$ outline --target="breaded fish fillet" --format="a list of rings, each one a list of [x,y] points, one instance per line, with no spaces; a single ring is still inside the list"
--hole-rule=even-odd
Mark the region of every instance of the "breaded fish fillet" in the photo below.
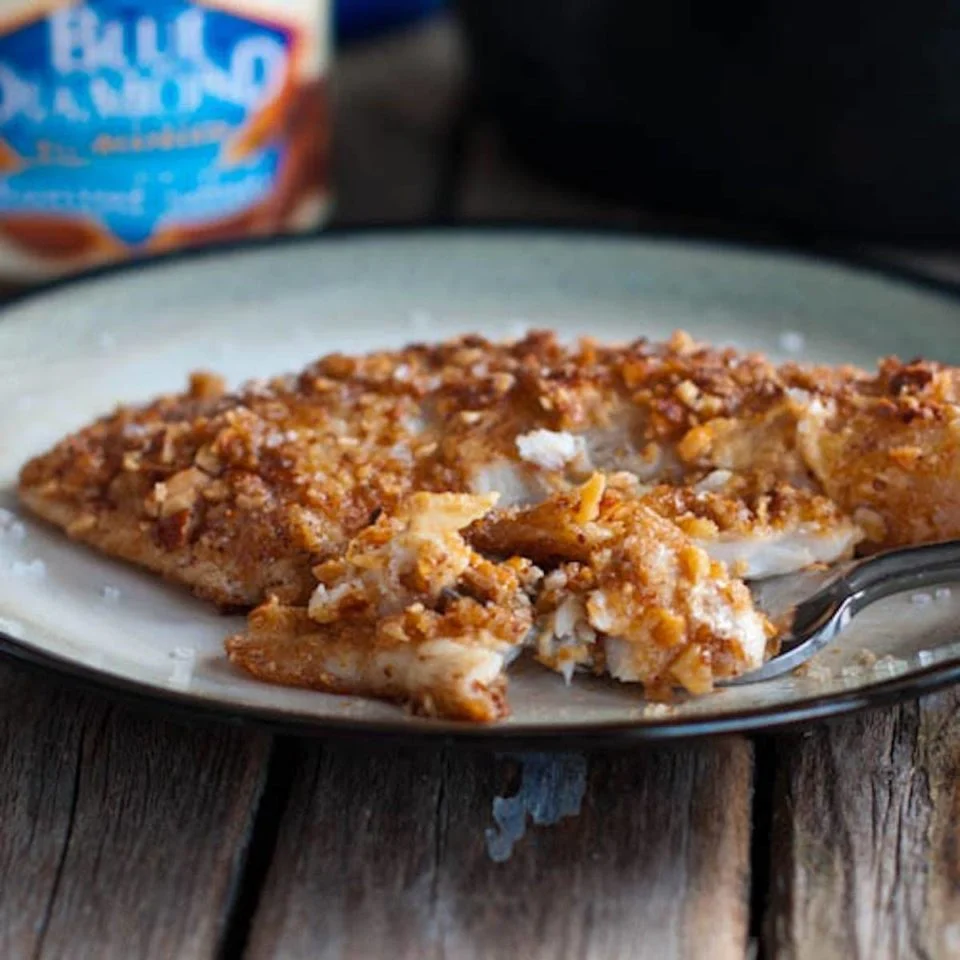
[[[413,492],[501,493],[501,504],[529,504],[583,481],[594,471],[627,471],[641,483],[701,488],[721,471],[750,486],[756,499],[808,497],[807,519],[774,526],[746,505],[740,521],[723,530],[706,506],[718,533],[710,552],[759,575],[845,555],[863,530],[871,547],[960,535],[960,499],[953,370],[887,361],[875,377],[853,369],[825,370],[775,366],[761,356],[702,346],[680,333],[667,342],[604,346],[588,340],[568,347],[546,332],[512,343],[492,344],[476,336],[359,357],[328,355],[298,375],[252,383],[231,394],[211,375],[194,376],[189,391],[137,408],[123,408],[63,441],[22,469],[20,494],[25,504],[81,541],[152,569],[223,605],[253,606],[271,595],[286,603],[305,603],[313,588],[312,566],[338,556],[379,508],[392,512]],[[696,503],[683,493],[677,509],[696,517]],[[823,511],[810,499],[825,495],[833,502]],[[776,563],[765,559],[775,545]]]
[[[318,566],[317,583],[308,607],[282,606],[273,598],[250,614],[247,633],[227,639],[226,646],[230,660],[262,680],[332,692],[371,696],[407,702],[417,713],[476,721],[493,721],[506,713],[504,670],[529,633],[533,619],[532,605],[524,589],[538,573],[526,559],[493,564],[471,549],[458,531],[488,512],[497,497],[418,493],[402,503],[394,516],[384,514],[351,541],[343,557]]]
[[[577,665],[661,692],[678,685],[698,694],[710,690],[715,679],[736,675],[761,664],[772,627],[754,608],[749,590],[680,531],[634,496],[609,489],[598,473],[581,488],[554,495],[535,507],[508,509],[488,518],[481,527],[486,549],[505,558],[494,563],[470,548],[459,531],[489,513],[494,497],[418,493],[403,503],[395,517],[384,515],[351,542],[344,557],[318,566],[318,583],[308,607],[285,607],[272,600],[251,613],[247,632],[226,641],[230,659],[260,679],[336,692],[356,693],[406,701],[418,712],[455,719],[491,721],[506,713],[504,669],[523,644],[533,644],[541,662],[569,676]]]
[[[823,492],[864,530],[870,548],[895,547],[960,537],[960,370],[918,360],[908,364],[886,359],[874,378],[853,378],[825,396],[816,392],[816,377],[810,377],[809,387],[793,392],[799,412],[798,449]]]
[[[812,490],[750,474],[734,474],[726,470],[715,470],[694,485],[657,485],[642,493],[643,502],[661,516],[672,521],[713,559],[724,563],[736,577],[753,580],[786,574],[819,563],[830,563],[851,557],[864,536],[859,526],[831,499]]]

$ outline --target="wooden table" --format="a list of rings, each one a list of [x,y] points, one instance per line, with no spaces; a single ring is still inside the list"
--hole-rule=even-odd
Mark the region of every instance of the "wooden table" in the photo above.
[[[755,742],[735,737],[694,746],[592,754],[512,755],[346,742],[303,742],[225,727],[190,728],[53,686],[44,679],[3,665],[0,675],[0,958],[391,958],[696,958],[787,957],[805,958],[958,957],[960,951],[960,699],[955,693]],[[450,166],[450,139],[461,100],[462,59],[451,24],[441,23],[351,52],[341,60],[339,87],[340,221],[506,216],[652,225],[645,217],[567,194],[509,166],[490,128],[460,123],[460,165]],[[919,262],[930,271],[953,274],[959,259],[948,255]]]

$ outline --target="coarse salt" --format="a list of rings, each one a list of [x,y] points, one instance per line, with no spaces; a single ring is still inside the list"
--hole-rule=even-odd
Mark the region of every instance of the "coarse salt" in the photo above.
[[[0,617],[0,633],[4,633],[14,637],[22,634],[24,630],[23,624],[18,621]]]
[[[784,352],[792,354],[798,354],[804,352],[806,345],[806,340],[803,334],[798,331],[788,330],[782,333],[779,338],[779,346]]]
[[[671,716],[676,713],[676,708],[669,704],[657,702],[652,702],[646,704],[643,708],[642,714],[644,718],[649,719],[661,718]]]
[[[833,678],[833,669],[822,661],[826,653],[837,652],[834,650],[820,653],[799,666],[794,672],[794,676],[810,680],[819,683],[824,683]]]
[[[26,536],[26,528],[13,512],[4,508],[0,508],[0,538],[12,540],[16,542],[22,542]]]
[[[874,669],[876,673],[892,674],[900,671],[907,666],[907,662],[891,655],[886,655],[876,662]]]
[[[172,686],[180,688],[186,688],[190,686],[193,676],[194,668],[192,660],[178,660],[174,662],[171,672],[168,678],[168,683]]]

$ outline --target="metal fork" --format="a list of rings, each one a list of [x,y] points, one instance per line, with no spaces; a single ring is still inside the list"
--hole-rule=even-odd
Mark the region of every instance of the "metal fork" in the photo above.
[[[771,679],[794,670],[835,639],[857,613],[876,601],[893,594],[937,584],[960,581],[960,539],[940,543],[894,550],[842,565],[831,570],[818,589],[793,607],[788,629],[781,638],[779,652],[757,669],[723,682],[723,686],[750,684]]]

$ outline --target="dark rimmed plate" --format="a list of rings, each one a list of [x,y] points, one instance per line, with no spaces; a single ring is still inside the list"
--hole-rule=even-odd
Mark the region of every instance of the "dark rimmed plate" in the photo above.
[[[189,369],[216,368],[233,380],[298,368],[313,356],[335,349],[359,350],[469,331],[504,337],[538,325],[613,339],[665,335],[679,326],[707,339],[815,361],[871,363],[882,353],[918,354],[960,363],[960,302],[947,292],[831,263],[719,245],[585,231],[463,230],[366,232],[234,249],[103,274],[28,297],[5,309],[0,324],[0,508],[0,610],[0,652],[101,689],[196,714],[266,723],[284,730],[412,736],[448,735],[499,742],[676,738],[763,729],[913,696],[960,678],[960,589],[893,598],[865,613],[811,674],[723,691],[664,710],[645,704],[637,690],[584,677],[565,688],[561,677],[522,664],[511,682],[512,718],[491,728],[417,720],[391,705],[258,684],[232,668],[222,656],[221,639],[238,624],[170,586],[67,542],[61,535],[20,515],[12,491],[18,467],[27,457],[121,400],[133,402],[182,385]]]

